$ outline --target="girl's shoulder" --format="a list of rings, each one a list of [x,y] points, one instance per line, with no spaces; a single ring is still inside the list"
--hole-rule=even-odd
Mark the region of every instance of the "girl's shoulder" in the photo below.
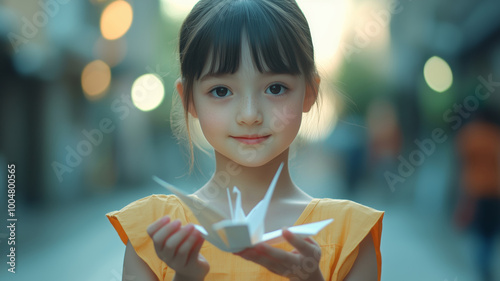
[[[106,216],[118,233],[123,243],[126,244],[129,239],[133,236],[138,237],[145,237],[145,231],[149,225],[163,216],[168,215],[175,219],[180,219],[184,225],[187,221],[186,211],[179,198],[174,195],[155,194],[137,200],[130,203],[121,209],[107,213]]]
[[[153,194],[137,200],[130,203],[123,207],[122,209],[110,212],[111,213],[105,214],[109,217],[114,215],[129,216],[133,216],[140,212],[140,216],[143,217],[150,216],[155,217],[162,216],[169,213],[182,211],[182,206],[179,198],[174,195],[157,194]]]
[[[382,229],[382,223],[384,212],[358,203],[350,200],[342,200],[326,198],[320,199],[313,199],[314,205],[305,223],[323,220],[332,218],[335,220],[322,231],[324,243],[333,243],[338,245],[357,244],[369,233],[378,236]]]
[[[327,210],[346,215],[351,215],[363,217],[367,216],[370,217],[372,216],[377,217],[382,216],[384,212],[375,209],[365,205],[363,205],[354,201],[341,199],[321,198],[322,199],[314,198],[317,202],[316,209],[323,211]]]
[[[117,212],[123,212],[127,211],[131,209],[150,209],[153,211],[158,209],[158,208],[162,209],[169,208],[174,208],[179,205],[180,199],[174,195],[158,194],[153,194],[140,199],[139,199],[128,204]]]

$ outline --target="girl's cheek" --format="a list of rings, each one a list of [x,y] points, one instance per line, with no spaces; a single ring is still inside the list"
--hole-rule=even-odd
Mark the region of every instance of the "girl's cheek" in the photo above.
[[[219,109],[205,109],[198,115],[201,127],[207,133],[212,132],[221,131],[227,128],[228,116],[223,110]]]

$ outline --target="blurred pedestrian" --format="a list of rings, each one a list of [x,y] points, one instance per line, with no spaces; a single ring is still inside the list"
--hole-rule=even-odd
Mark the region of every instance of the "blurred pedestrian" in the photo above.
[[[461,169],[460,180],[462,191],[462,195],[457,210],[457,221],[461,227],[470,227],[478,237],[478,241],[476,257],[482,280],[487,281],[493,280],[493,264],[495,239],[500,229],[500,128],[494,115],[490,112],[484,111],[479,114],[461,129],[457,137]]]

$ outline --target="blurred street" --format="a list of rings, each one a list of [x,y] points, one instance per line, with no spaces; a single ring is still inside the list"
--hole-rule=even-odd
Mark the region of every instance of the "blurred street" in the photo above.
[[[385,212],[381,244],[384,281],[500,281],[500,16],[500,1],[496,0],[362,0],[296,0],[310,26],[316,64],[321,81],[318,102],[303,116],[300,131],[290,150],[290,173],[296,184],[312,196],[352,200]],[[210,147],[194,117],[188,133],[195,144],[193,174],[189,173],[189,153],[185,114],[174,85],[180,74],[178,42],[180,25],[198,0],[87,0],[83,1],[49,0],[34,1],[0,0],[0,168],[0,255],[0,280],[81,281],[120,281],[125,247],[104,214],[147,196],[165,191],[150,178],[155,175],[191,193],[207,181],[214,170]],[[15,239],[15,274],[8,273],[9,238]],[[15,213],[15,231],[9,230],[9,212]],[[15,183],[9,183],[7,177],[15,173]]]

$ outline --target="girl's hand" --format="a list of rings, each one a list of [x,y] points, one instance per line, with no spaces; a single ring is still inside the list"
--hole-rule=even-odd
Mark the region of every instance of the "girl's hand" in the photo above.
[[[319,263],[321,256],[321,247],[311,238],[302,239],[292,233],[286,229],[283,229],[283,236],[295,249],[290,252],[275,248],[265,243],[258,244],[251,248],[246,249],[236,254],[246,259],[254,262],[263,266],[274,273],[288,278],[294,281],[302,280],[300,281],[312,280],[316,281],[324,279],[319,268]]]
[[[174,280],[203,280],[209,271],[209,265],[205,258],[199,253],[204,240],[200,232],[195,229],[193,224],[188,224],[182,227],[180,220],[171,221],[169,216],[165,216],[149,226],[147,230],[148,234],[152,238],[157,255],[163,261],[176,272]]]

